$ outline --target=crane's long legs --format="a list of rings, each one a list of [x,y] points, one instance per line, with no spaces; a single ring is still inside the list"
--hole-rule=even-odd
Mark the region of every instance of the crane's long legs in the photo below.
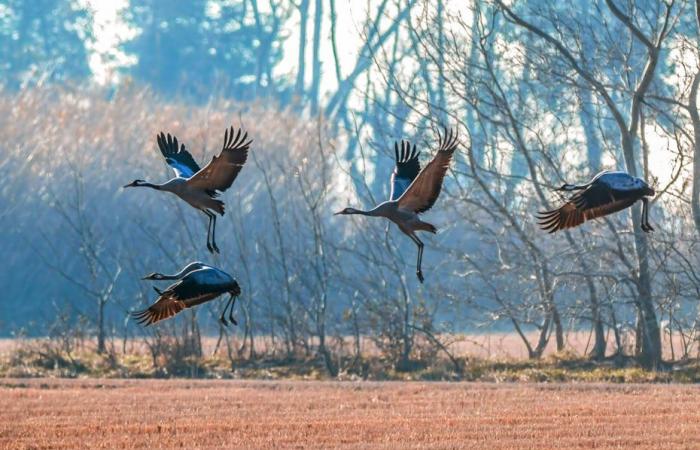
[[[225,326],[228,326],[228,323],[225,318],[225,314],[232,302],[232,298],[230,297],[226,303],[224,308],[219,319],[221,323]]]
[[[213,249],[216,253],[220,253],[218,246],[216,244],[215,239],[216,219],[216,215],[215,213],[211,213],[212,224],[211,243]]]
[[[649,222],[648,210],[649,210],[648,200],[645,196],[642,199],[642,208],[641,227],[643,231],[648,232],[654,231],[654,229]]]
[[[216,217],[213,213],[207,210],[201,210],[208,216],[209,220],[207,232],[207,246],[208,250],[212,253],[216,252],[217,253],[219,252],[218,248],[217,248],[213,238]]]
[[[421,268],[423,251],[424,245],[422,241],[413,233],[408,236],[415,242],[418,247],[417,265],[417,269],[416,274],[420,282],[423,283],[424,279]]]
[[[229,320],[233,325],[237,326],[238,324],[234,317],[233,318],[233,313],[236,300],[237,297],[232,294],[231,295],[230,299],[231,303],[231,306],[229,312]]]
[[[210,213],[206,210],[202,210],[203,213],[208,217],[209,221],[208,220],[207,235],[207,249],[211,252],[213,252],[213,250],[210,243],[210,239],[211,221],[211,217]]]

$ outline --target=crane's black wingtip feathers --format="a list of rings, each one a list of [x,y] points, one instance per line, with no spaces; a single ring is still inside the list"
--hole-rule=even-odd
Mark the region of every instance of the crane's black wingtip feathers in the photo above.
[[[247,151],[249,146],[253,141],[253,139],[248,140],[248,133],[246,130],[245,132],[240,128],[236,131],[232,125],[231,127],[226,129],[224,139],[223,151],[227,150],[231,151],[236,150]]]
[[[415,144],[412,145],[410,141],[406,140],[401,140],[400,149],[398,140],[394,142],[395,159],[397,165],[409,163],[417,159],[420,154]]]
[[[537,224],[541,230],[545,231],[551,234],[557,231],[562,228],[561,223],[559,210],[553,210],[549,211],[540,211],[535,214],[537,220]]]
[[[145,310],[134,311],[130,313],[131,317],[140,325],[144,326],[148,326],[154,323],[152,315],[150,309],[143,309]]]
[[[183,142],[182,145],[175,136],[161,131],[157,136],[157,143],[161,153],[168,163],[175,171],[178,176],[184,176],[186,177],[199,171],[200,167],[189,152],[187,150]],[[186,172],[191,172],[191,174],[186,173],[183,175],[182,170],[182,166],[188,167]],[[176,163],[167,160],[171,157]]]
[[[453,153],[459,145],[459,136],[458,132],[451,128],[444,127],[444,134],[438,133],[438,144],[439,148],[438,151],[441,152]]]

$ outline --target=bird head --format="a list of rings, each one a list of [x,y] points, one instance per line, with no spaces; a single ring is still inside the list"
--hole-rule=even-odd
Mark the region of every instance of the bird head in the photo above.
[[[344,215],[357,214],[360,212],[359,211],[353,208],[349,207],[346,208],[334,214],[335,215]]]
[[[142,278],[144,280],[162,280],[166,277],[163,274],[155,272],[154,272],[147,275]]]
[[[644,195],[647,196],[655,196],[656,194],[655,188],[648,186],[645,187]]]
[[[145,180],[142,180],[138,179],[128,184],[123,186],[123,188],[134,187],[143,186],[143,185],[145,182]]]

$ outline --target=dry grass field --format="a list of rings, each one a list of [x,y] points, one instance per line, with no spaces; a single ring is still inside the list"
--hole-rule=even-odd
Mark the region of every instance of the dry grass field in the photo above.
[[[0,449],[151,448],[368,448],[479,448],[500,449],[525,448],[697,448],[700,438],[700,387],[683,385],[519,384],[367,382],[215,381],[4,379],[0,388]]]

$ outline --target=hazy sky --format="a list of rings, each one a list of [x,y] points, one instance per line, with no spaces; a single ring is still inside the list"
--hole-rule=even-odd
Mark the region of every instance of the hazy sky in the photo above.
[[[119,11],[128,6],[128,0],[83,0],[94,10],[94,33],[97,40],[91,48],[93,53],[90,63],[97,82],[104,83],[115,77],[114,67],[131,63],[133,59],[118,51],[117,47],[121,41],[128,39],[136,33],[120,20]],[[341,68],[347,74],[357,57],[358,51],[362,43],[361,28],[367,13],[367,4],[373,2],[356,2],[338,1],[336,7],[338,19],[336,29],[337,42]],[[289,36],[285,43],[283,60],[277,68],[277,75],[287,74],[295,76],[298,54],[299,26],[299,17],[296,13],[286,25],[285,34]],[[330,41],[330,20],[323,20],[323,37],[320,51],[323,71],[321,90],[327,92],[335,87],[336,76],[333,66],[333,57]],[[313,25],[310,20],[308,34],[307,57],[311,58]],[[270,6],[263,0],[259,4],[263,10]],[[324,16],[330,15],[328,6],[325,2]],[[311,20],[313,17],[313,1],[309,13]],[[310,81],[310,69],[306,81]]]

